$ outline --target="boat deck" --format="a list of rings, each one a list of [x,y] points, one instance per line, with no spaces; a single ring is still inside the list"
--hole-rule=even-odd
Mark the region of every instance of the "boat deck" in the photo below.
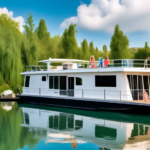
[[[134,100],[131,102],[141,103],[145,103],[143,104],[150,103],[150,99],[149,101],[141,100]]]

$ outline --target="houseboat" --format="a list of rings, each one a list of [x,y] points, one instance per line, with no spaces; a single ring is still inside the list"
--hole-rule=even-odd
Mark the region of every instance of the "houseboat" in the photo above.
[[[43,63],[47,65],[41,66],[28,66],[26,71],[20,74],[24,76],[24,82],[23,93],[16,96],[29,103],[49,105],[52,106],[59,106],[83,109],[96,110],[105,110],[129,112],[136,111],[142,113],[150,113],[149,109],[150,107],[149,98],[150,90],[149,92],[150,69],[150,65],[149,61],[133,59],[123,59],[109,60],[109,65],[104,67],[99,61],[95,61],[95,67],[90,69],[89,65],[89,61],[82,60],[68,59],[50,59],[39,61],[39,63]]]

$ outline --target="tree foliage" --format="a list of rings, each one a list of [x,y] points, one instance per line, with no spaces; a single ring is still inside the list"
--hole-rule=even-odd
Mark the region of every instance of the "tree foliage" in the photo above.
[[[81,49],[82,47],[81,53],[83,61],[84,60],[88,60],[89,59],[89,55],[90,55],[88,43],[86,39],[85,38],[81,44]]]
[[[120,31],[119,25],[116,25],[113,36],[111,37],[110,48],[111,49],[110,52],[110,57],[113,59],[123,59],[131,57],[128,55],[130,55],[128,47],[129,47],[129,41],[126,35],[125,36],[121,30]]]
[[[38,58],[38,41],[37,36],[34,32],[35,24],[34,25],[33,21],[34,23],[33,16],[32,14],[29,14],[29,16],[25,22],[26,24],[24,26],[24,34],[26,39],[23,41],[24,43],[22,43],[22,46],[23,46],[25,47],[22,47],[27,53],[26,53],[25,57],[28,56],[29,62],[29,63],[35,65],[33,64],[37,64]],[[26,48],[25,46],[25,42],[29,44],[26,45]]]
[[[108,50],[106,45],[103,45],[103,48],[104,58],[107,54],[108,56]]]
[[[21,58],[21,53],[20,48],[22,37],[23,37],[18,28],[18,24],[17,24],[6,15],[0,15],[0,22],[2,22],[2,24],[0,24],[0,39],[1,37],[0,44],[0,85],[4,84],[2,83],[7,83],[11,85],[11,87],[15,88],[18,84],[21,84],[21,79],[20,72],[23,70]],[[6,21],[6,25],[5,27],[5,23]]]
[[[46,23],[44,19],[41,19],[39,23],[39,25],[37,29],[37,33],[38,37],[40,40],[44,38],[47,40],[49,40],[50,36],[50,34],[47,30],[47,28]]]
[[[108,46],[104,45],[102,50],[99,50],[97,46],[96,49],[92,40],[89,44],[85,38],[81,43],[81,46],[78,46],[76,38],[77,33],[75,24],[71,24],[68,28],[64,30],[62,36],[58,35],[51,37],[49,32],[48,32],[45,20],[43,19],[40,20],[38,25],[35,30],[34,18],[33,20],[33,14],[29,14],[29,15],[25,22],[24,28],[24,32],[22,34],[19,30],[19,24],[13,20],[5,14],[1,14],[0,17],[0,39],[1,37],[0,44],[0,85],[5,84],[3,83],[9,84],[12,89],[16,90],[17,85],[23,85],[23,77],[20,76],[20,73],[24,71],[26,66],[31,65],[36,65],[39,60],[51,58],[71,58],[76,59],[89,60],[91,55],[95,55],[95,60],[98,61],[98,58],[101,57],[105,58],[106,55],[109,55],[109,57],[114,59],[131,58],[142,58],[144,59],[150,56],[150,49],[146,41],[144,48],[140,48],[134,52],[129,46],[129,41],[126,35],[119,29],[119,25],[116,25],[113,36],[111,38],[110,47],[110,51],[108,51],[107,47]]]
[[[67,58],[73,58],[77,56],[77,52],[78,48],[76,38],[75,36],[77,32],[75,29],[76,24],[75,26],[75,24],[71,24],[68,29],[65,29],[65,30],[62,37],[62,42],[65,55],[63,55]]]
[[[148,45],[148,42],[145,42],[145,46],[143,48],[139,48],[135,53],[134,55],[135,59],[147,59],[145,58],[150,57],[150,49]]]

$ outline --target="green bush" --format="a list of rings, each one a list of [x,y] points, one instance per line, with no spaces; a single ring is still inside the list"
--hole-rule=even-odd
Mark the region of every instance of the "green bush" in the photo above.
[[[9,89],[12,90],[8,84],[4,84],[0,86],[0,95],[1,93],[2,92]]]

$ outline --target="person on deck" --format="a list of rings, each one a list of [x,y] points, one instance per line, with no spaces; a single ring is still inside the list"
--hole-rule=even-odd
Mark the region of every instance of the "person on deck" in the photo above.
[[[102,57],[99,57],[99,67],[103,67],[103,61]]]
[[[104,61],[104,67],[108,67],[109,65],[109,59],[107,55],[106,56],[106,57]]]
[[[90,63],[89,61],[90,68],[95,68],[95,59],[93,55],[90,57]]]

